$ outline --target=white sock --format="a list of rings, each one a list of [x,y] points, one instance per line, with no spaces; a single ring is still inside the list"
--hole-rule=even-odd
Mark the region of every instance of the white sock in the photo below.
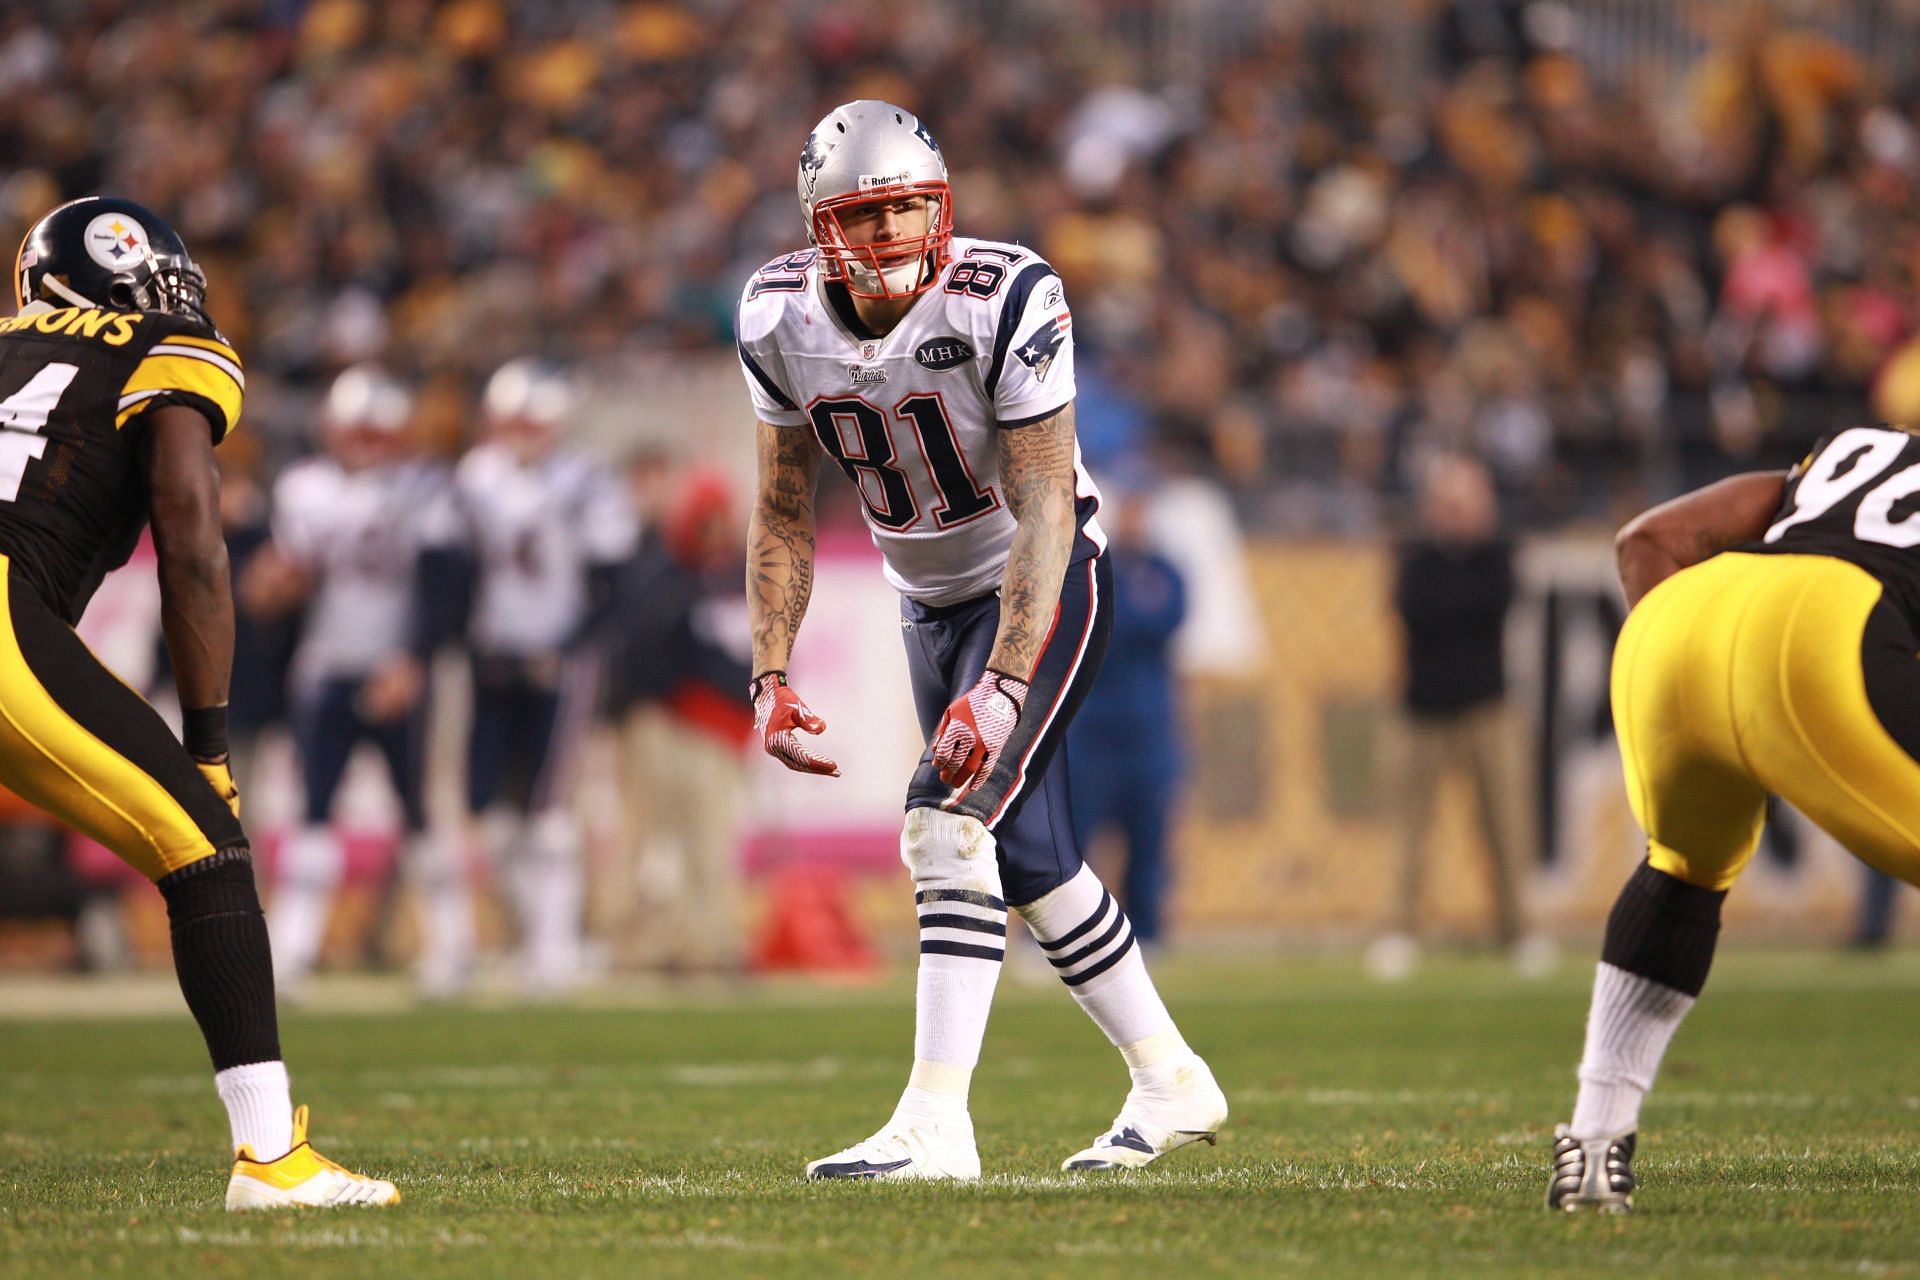
[[[1583,1056],[1578,1071],[1580,1087],[1569,1132],[1576,1138],[1613,1138],[1637,1130],[1640,1109],[1672,1037],[1695,1002],[1695,997],[1604,962],[1598,964]]]
[[[1033,903],[1017,908],[1056,971],[1081,1007],[1125,1057],[1136,1083],[1152,1088],[1177,1063],[1191,1054],[1148,974],[1126,915],[1090,867],[1084,864],[1072,878]]]
[[[294,833],[282,847],[275,886],[266,915],[276,980],[283,982],[303,980],[319,958],[344,860],[344,853],[330,826],[307,826]]]
[[[902,1106],[913,1096],[932,1108],[932,1099],[943,1098],[964,1112],[972,1073],[977,1063],[1005,952],[1006,907],[998,896],[952,884],[917,882],[916,908],[920,921],[920,954],[916,984],[915,1063]]]
[[[467,981],[475,945],[472,894],[459,842],[440,832],[429,831],[411,835],[403,852],[405,871],[420,901],[421,943],[416,968],[419,981],[431,991],[451,991]]]
[[[964,1117],[972,1072],[978,1062],[994,992],[1005,958],[1007,916],[994,837],[977,819],[927,807],[909,810],[901,835],[901,858],[913,878],[920,942],[916,995],[913,1073],[896,1111]]]
[[[579,836],[570,814],[560,810],[536,815],[526,826],[527,846],[518,852],[515,881],[525,938],[529,980],[537,984],[564,984],[578,978],[581,964],[582,925],[584,892]]]
[[[228,1112],[234,1148],[248,1147],[257,1161],[266,1162],[279,1159],[292,1148],[292,1111],[287,1070],[281,1060],[246,1064],[219,1071],[215,1076],[216,1088]]]

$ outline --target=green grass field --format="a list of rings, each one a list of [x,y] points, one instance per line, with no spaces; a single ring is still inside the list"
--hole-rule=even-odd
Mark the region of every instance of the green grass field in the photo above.
[[[393,989],[348,983],[285,1019],[297,1099],[313,1104],[317,1147],[346,1163],[397,1178],[407,1200],[396,1209],[246,1218],[222,1212],[224,1121],[185,1013],[104,1016],[109,990],[38,987],[74,1016],[35,1015],[20,982],[0,980],[0,1276],[996,1276],[1690,1276],[1920,1275],[1920,956],[1747,951],[1723,955],[1704,1003],[1681,1033],[1644,1122],[1640,1211],[1628,1219],[1558,1218],[1540,1208],[1549,1131],[1569,1113],[1588,965],[1569,961],[1556,978],[1528,982],[1487,961],[1438,961],[1403,986],[1379,987],[1337,960],[1169,961],[1161,978],[1191,1040],[1208,1054],[1236,1109],[1218,1148],[1189,1148],[1144,1174],[1103,1182],[1059,1174],[1057,1163],[1105,1124],[1124,1094],[1124,1069],[1059,988],[1004,981],[973,1098],[987,1180],[976,1187],[803,1184],[801,1163],[866,1134],[883,1118],[904,1076],[911,1032],[908,976],[852,992],[784,984],[651,999],[606,993],[565,1009],[350,1010],[396,999]]]

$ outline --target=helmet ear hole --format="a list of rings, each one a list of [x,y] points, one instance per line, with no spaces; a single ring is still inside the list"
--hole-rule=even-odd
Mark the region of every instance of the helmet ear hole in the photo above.
[[[132,281],[123,278],[116,278],[109,287],[106,300],[111,308],[123,310],[140,310],[140,295]]]

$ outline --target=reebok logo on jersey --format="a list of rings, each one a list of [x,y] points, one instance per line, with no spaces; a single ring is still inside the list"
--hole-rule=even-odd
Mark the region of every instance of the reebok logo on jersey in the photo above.
[[[944,336],[930,339],[920,345],[914,352],[915,361],[924,368],[935,371],[949,370],[958,367],[975,358],[976,353],[968,343],[958,337]]]

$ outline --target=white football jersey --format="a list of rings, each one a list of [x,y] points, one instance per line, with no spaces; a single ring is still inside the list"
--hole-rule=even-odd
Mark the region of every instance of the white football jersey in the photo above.
[[[958,238],[941,278],[885,337],[864,337],[844,298],[837,308],[820,281],[816,251],[807,250],[767,264],[746,284],[736,318],[736,333],[746,382],[758,417],[773,426],[807,428],[860,492],[864,516],[892,586],[916,601],[940,606],[988,594],[999,587],[1016,523],[1001,494],[995,432],[1046,418],[1072,402],[1075,392],[1070,314],[1059,275],[1035,252],[1013,244]],[[1099,496],[1075,449],[1082,531],[1100,548],[1105,541],[1092,514]]]
[[[582,622],[588,605],[587,574],[593,565],[618,563],[632,555],[638,536],[637,519],[620,480],[600,462],[562,447],[524,465],[503,444],[485,443],[472,448],[457,465],[456,486],[478,568],[469,637],[478,652],[523,657],[551,654],[563,648]]]
[[[315,578],[293,667],[297,682],[366,676],[410,642],[417,558],[422,550],[455,542],[459,532],[445,470],[411,462],[346,471],[332,458],[317,455],[288,466],[273,488],[271,528],[274,545]]]

